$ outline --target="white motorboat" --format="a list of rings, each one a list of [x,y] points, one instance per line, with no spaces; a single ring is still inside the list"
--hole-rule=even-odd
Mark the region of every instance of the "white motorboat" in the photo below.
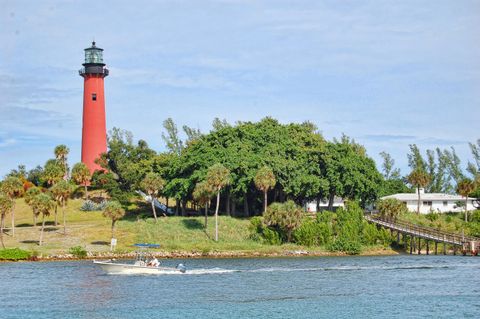
[[[136,252],[136,258],[134,264],[124,263],[120,263],[113,259],[100,261],[94,260],[93,263],[101,267],[107,274],[163,274],[186,273],[186,267],[181,263],[174,267],[166,267],[162,265],[149,253],[144,250],[148,248],[159,248],[160,246],[156,244],[135,244],[134,246],[144,249]]]
[[[111,274],[162,274],[185,273],[187,268],[182,264],[178,264],[177,267],[150,266],[145,263],[141,263],[137,261],[133,264],[123,263],[118,263],[113,260],[99,261],[94,260],[93,263],[100,266],[106,273]]]

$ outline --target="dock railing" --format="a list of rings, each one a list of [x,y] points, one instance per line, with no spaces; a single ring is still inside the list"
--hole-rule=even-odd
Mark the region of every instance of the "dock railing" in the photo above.
[[[480,241],[480,238],[447,232],[428,227],[416,225],[412,223],[404,221],[398,219],[394,220],[381,217],[377,215],[365,215],[365,219],[368,221],[389,229],[401,232],[405,234],[438,242],[461,246],[467,242]]]

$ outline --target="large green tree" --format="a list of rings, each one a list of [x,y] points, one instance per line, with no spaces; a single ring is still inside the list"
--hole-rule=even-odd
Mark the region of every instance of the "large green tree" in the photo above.
[[[135,145],[132,133],[118,128],[114,128],[109,132],[108,139],[108,152],[102,156],[101,165],[104,170],[112,173],[116,184],[119,191],[125,194],[131,194],[140,187],[140,183],[145,175],[152,170],[155,165],[156,152],[148,147],[147,141],[139,140]]]
[[[207,184],[217,193],[216,205],[215,214],[215,241],[218,241],[218,215],[220,203],[220,193],[222,189],[230,183],[230,171],[226,167],[221,164],[214,164],[209,168],[207,173],[206,180]]]
[[[400,193],[405,193],[410,191],[401,175],[400,174],[400,170],[397,168],[395,168],[395,161],[390,154],[385,152],[381,152],[380,155],[383,159],[382,168],[382,172],[384,179],[379,193],[379,197]]]
[[[24,190],[22,181],[19,178],[10,176],[3,180],[0,187],[0,191],[7,195],[12,202],[11,211],[11,215],[12,235],[14,238],[15,234],[15,199],[23,194]]]
[[[367,204],[375,201],[378,197],[382,181],[382,177],[376,168],[375,162],[367,156],[365,148],[344,135],[339,141],[335,139],[332,143],[328,143],[324,158],[326,170],[326,176],[329,186],[328,185],[329,202],[328,209],[332,210],[335,196],[339,196],[344,199],[359,200],[364,207]]]

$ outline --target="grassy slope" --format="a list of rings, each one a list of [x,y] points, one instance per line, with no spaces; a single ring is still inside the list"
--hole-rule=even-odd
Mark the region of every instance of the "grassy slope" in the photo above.
[[[163,251],[172,252],[197,252],[202,253],[223,252],[280,254],[286,251],[304,250],[320,254],[326,253],[323,247],[308,248],[292,244],[277,246],[263,245],[250,239],[248,230],[249,220],[219,216],[219,243],[212,241],[214,234],[214,217],[209,217],[207,232],[203,229],[204,217],[162,217],[155,223],[148,208],[141,208],[136,210],[144,218],[138,218],[137,215],[126,218],[117,223],[116,234],[118,241],[117,251],[124,252],[133,250],[132,244],[138,242],[161,243]],[[66,209],[67,219],[67,236],[63,235],[61,208],[58,209],[58,226],[53,225],[54,218],[53,214],[46,219],[47,223],[43,246],[37,246],[40,234],[40,225],[34,229],[31,209],[26,205],[23,199],[18,199],[15,210],[16,222],[16,234],[14,239],[9,235],[4,235],[5,244],[7,248],[17,247],[28,250],[37,252],[43,255],[65,254],[71,246],[84,246],[88,252],[104,252],[109,251],[110,231],[111,221],[103,217],[101,212],[83,212],[79,210],[83,200],[79,199],[70,200]],[[367,253],[380,253],[384,248],[372,247]],[[10,226],[10,215],[6,221],[6,227]]]

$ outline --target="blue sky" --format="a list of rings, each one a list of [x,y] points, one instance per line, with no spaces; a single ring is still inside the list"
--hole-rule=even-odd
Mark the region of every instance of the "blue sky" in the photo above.
[[[343,132],[366,146],[369,155],[379,161],[379,152],[387,150],[406,174],[408,145],[415,143],[423,149],[455,146],[464,167],[471,157],[467,143],[480,138],[478,122],[480,112],[480,1],[235,1],[10,1],[0,0],[0,176],[22,163],[30,169],[52,157],[53,147],[62,143],[71,147],[70,164],[80,160],[83,79],[77,73],[83,61],[83,49],[89,46],[93,38],[104,50],[104,57],[111,74],[106,79],[107,128],[118,127],[132,131],[135,137],[144,139],[157,151],[164,150],[161,122],[171,116],[179,126],[186,125],[208,131],[215,116],[230,121],[255,121],[269,115],[285,123],[308,120],[315,123],[326,138],[339,137]]]

